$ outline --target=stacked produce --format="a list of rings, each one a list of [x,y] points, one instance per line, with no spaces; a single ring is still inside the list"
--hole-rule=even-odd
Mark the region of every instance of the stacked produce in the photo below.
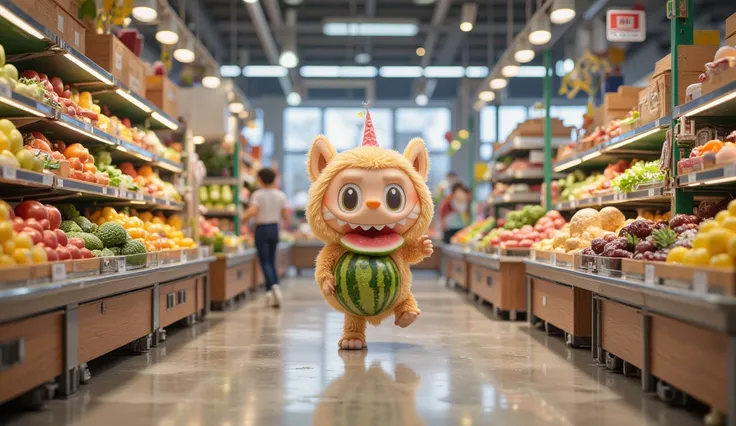
[[[451,238],[451,243],[466,246],[481,240],[488,232],[492,230],[495,225],[495,219],[492,217],[487,218],[473,223],[459,231]]]
[[[632,166],[625,171],[620,175],[611,181],[611,187],[622,193],[627,193],[636,190],[638,186],[646,184],[661,183],[664,179],[664,174],[660,169],[660,160],[647,162],[641,161],[637,162],[633,162]]]
[[[615,180],[631,167],[631,162],[624,160],[620,160],[615,163],[608,165],[602,173],[595,173],[585,177],[581,171],[577,170],[569,174],[566,178],[553,182],[553,187],[552,198],[561,201],[569,201],[589,198],[602,193],[608,192],[612,187],[612,182]],[[557,190],[559,187],[559,198],[556,198]]]
[[[614,207],[606,207],[598,211],[591,208],[582,209],[574,214],[567,229],[563,229],[552,237],[539,242],[533,248],[544,251],[553,251],[559,253],[579,253],[590,247],[592,240],[602,238],[611,238],[608,236],[615,236],[616,232],[626,224],[626,219],[622,212]]]
[[[530,248],[536,243],[545,238],[550,238],[566,226],[566,222],[559,212],[555,211],[550,211],[532,222],[534,224],[523,224],[517,228],[508,228],[502,227],[491,230],[484,236],[481,239],[478,245],[478,249],[482,250],[492,247],[497,247],[509,249],[516,248]],[[535,210],[538,206],[525,206]]]
[[[245,237],[239,237],[232,235],[226,235],[218,226],[219,221],[215,218],[207,220],[200,217],[199,223],[200,239],[200,244],[205,245],[212,245],[215,253],[220,253],[234,249],[242,245],[245,241]]]
[[[225,210],[234,212],[237,209],[234,203],[233,190],[230,185],[221,185],[213,184],[208,186],[204,185],[200,187],[199,197],[202,205],[209,209]]]
[[[728,203],[727,208],[718,212],[714,218],[700,222],[698,228],[689,230],[693,233],[690,245],[672,248],[666,258],[666,262],[695,266],[707,266],[719,268],[733,268],[736,264],[736,199]],[[701,204],[698,214],[707,214],[713,211],[704,211]]]
[[[707,169],[726,164],[736,163],[736,131],[733,131],[722,140],[718,139],[711,140],[702,145],[697,146],[692,149],[688,158],[681,159],[678,163],[678,171],[681,173],[688,173],[697,170]]]
[[[506,217],[505,221],[503,225],[503,229],[510,230],[519,229],[526,225],[535,225],[537,221],[545,215],[545,211],[544,208],[538,205],[526,205],[520,210],[509,212]]]
[[[160,212],[155,216],[149,212],[141,212],[130,215],[123,212],[118,212],[110,206],[91,213],[89,217],[90,221],[100,226],[109,222],[115,223],[121,226],[131,238],[143,244],[147,251],[154,251],[196,247],[196,244],[192,238],[186,237],[181,229],[183,225],[182,220],[178,215],[172,215],[167,219]]]

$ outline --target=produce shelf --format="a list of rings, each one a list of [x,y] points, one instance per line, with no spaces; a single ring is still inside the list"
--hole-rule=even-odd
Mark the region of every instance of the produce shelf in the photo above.
[[[677,118],[682,117],[724,117],[732,120],[736,115],[736,80],[723,86],[692,101],[674,108],[673,117]]]
[[[233,217],[238,215],[239,214],[238,210],[233,211],[221,209],[210,209],[204,208],[203,215],[207,216],[218,217]]]
[[[29,114],[35,117],[44,117],[49,118],[54,116],[55,112],[49,106],[15,92],[12,92],[8,86],[0,85],[0,115],[6,118],[28,117]]]
[[[573,168],[602,168],[609,164],[614,163],[623,157],[659,157],[665,137],[672,118],[668,116],[653,121],[604,143],[595,146],[573,157],[567,158],[559,162],[553,163],[553,171],[559,172]]]
[[[541,195],[538,193],[530,193],[518,193],[506,194],[490,198],[488,204],[497,206],[502,205],[514,204],[521,203],[540,203],[541,199]]]
[[[508,140],[503,144],[493,153],[493,157],[491,161],[495,161],[504,156],[520,156],[525,155],[528,151],[537,150],[543,150],[545,146],[544,136],[537,137],[517,136]],[[555,149],[566,145],[570,142],[570,138],[558,137],[552,137],[551,143],[553,149]]]
[[[624,205],[634,207],[657,206],[657,205],[668,204],[671,200],[672,195],[670,190],[664,187],[652,188],[637,190],[627,193],[614,193],[577,200],[573,200],[557,203],[553,205],[553,209],[560,211],[573,211],[581,208],[594,207],[600,207],[610,205]]]
[[[533,169],[504,172],[492,175],[490,180],[493,182],[506,182],[511,181],[515,182],[522,181],[540,181],[544,179],[544,170],[540,168],[538,169]],[[552,179],[560,179],[565,177],[565,175],[560,173],[552,173]]]
[[[232,177],[208,177],[203,178],[203,185],[226,185],[237,186],[238,182],[236,178]]]
[[[47,51],[51,47],[59,43],[59,38],[48,28],[40,24],[8,0],[0,0],[0,32],[3,36],[3,43],[7,56],[22,55]]]
[[[680,187],[684,187],[691,188],[703,185],[714,189],[721,185],[731,184],[736,181],[736,164],[728,164],[717,168],[681,175],[677,177],[677,185]]]
[[[180,125],[177,120],[164,113],[161,109],[154,105],[146,99],[133,92],[117,79],[113,79],[113,84],[109,87],[103,87],[96,90],[92,88],[89,90],[100,103],[108,106],[113,113],[123,117],[127,117],[135,124],[145,123],[147,127],[153,130],[167,129],[172,130],[178,130]]]

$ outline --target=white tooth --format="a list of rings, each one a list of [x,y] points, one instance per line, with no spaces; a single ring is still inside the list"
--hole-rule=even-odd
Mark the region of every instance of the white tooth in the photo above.
[[[387,224],[386,226],[392,229],[393,229],[396,224],[397,223],[390,223],[392,224]]]
[[[328,210],[324,210],[323,213],[323,218],[326,220],[332,220],[336,218],[336,217],[333,213]]]
[[[365,231],[366,231],[370,230],[372,226],[370,225],[360,225],[361,228]]]
[[[397,222],[397,224],[404,225],[406,222],[406,218],[405,218],[401,219],[401,220]]]
[[[413,208],[411,213],[419,214],[418,213],[420,212],[420,208],[419,204],[416,204],[414,208]]]
[[[337,218],[337,222],[338,226],[343,226],[347,223],[345,221],[338,219]]]
[[[418,218],[418,214],[417,214],[413,212],[411,212],[407,217],[410,219],[416,219]]]
[[[374,229],[375,228],[380,231],[381,230],[383,229],[385,225],[374,225]]]
[[[349,222],[349,227],[350,225],[351,229],[356,229],[359,225],[354,224],[350,223]]]

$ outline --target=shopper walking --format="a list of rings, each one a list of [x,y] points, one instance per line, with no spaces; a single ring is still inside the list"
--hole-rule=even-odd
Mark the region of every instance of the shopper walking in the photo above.
[[[471,196],[470,190],[459,182],[453,185],[450,193],[441,203],[439,209],[439,215],[443,231],[443,242],[448,245],[452,236],[457,232],[468,225],[470,221],[469,209]]]
[[[246,222],[253,218],[255,219],[255,245],[267,287],[266,300],[269,305],[276,307],[281,305],[281,294],[276,265],[276,253],[279,240],[279,223],[282,219],[288,223],[287,200],[286,195],[276,185],[276,172],[270,168],[264,168],[258,171],[258,179],[259,189],[252,194],[249,208],[245,212],[244,218]]]

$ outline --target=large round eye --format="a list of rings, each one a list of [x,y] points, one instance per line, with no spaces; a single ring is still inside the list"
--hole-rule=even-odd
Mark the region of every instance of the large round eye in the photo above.
[[[384,192],[384,196],[385,202],[388,207],[391,211],[398,212],[404,209],[405,203],[405,195],[402,187],[396,184],[391,184],[386,187]]]
[[[359,205],[362,197],[360,189],[357,185],[353,184],[345,184],[341,189],[338,196],[340,209],[345,212],[351,212],[355,210]]]

